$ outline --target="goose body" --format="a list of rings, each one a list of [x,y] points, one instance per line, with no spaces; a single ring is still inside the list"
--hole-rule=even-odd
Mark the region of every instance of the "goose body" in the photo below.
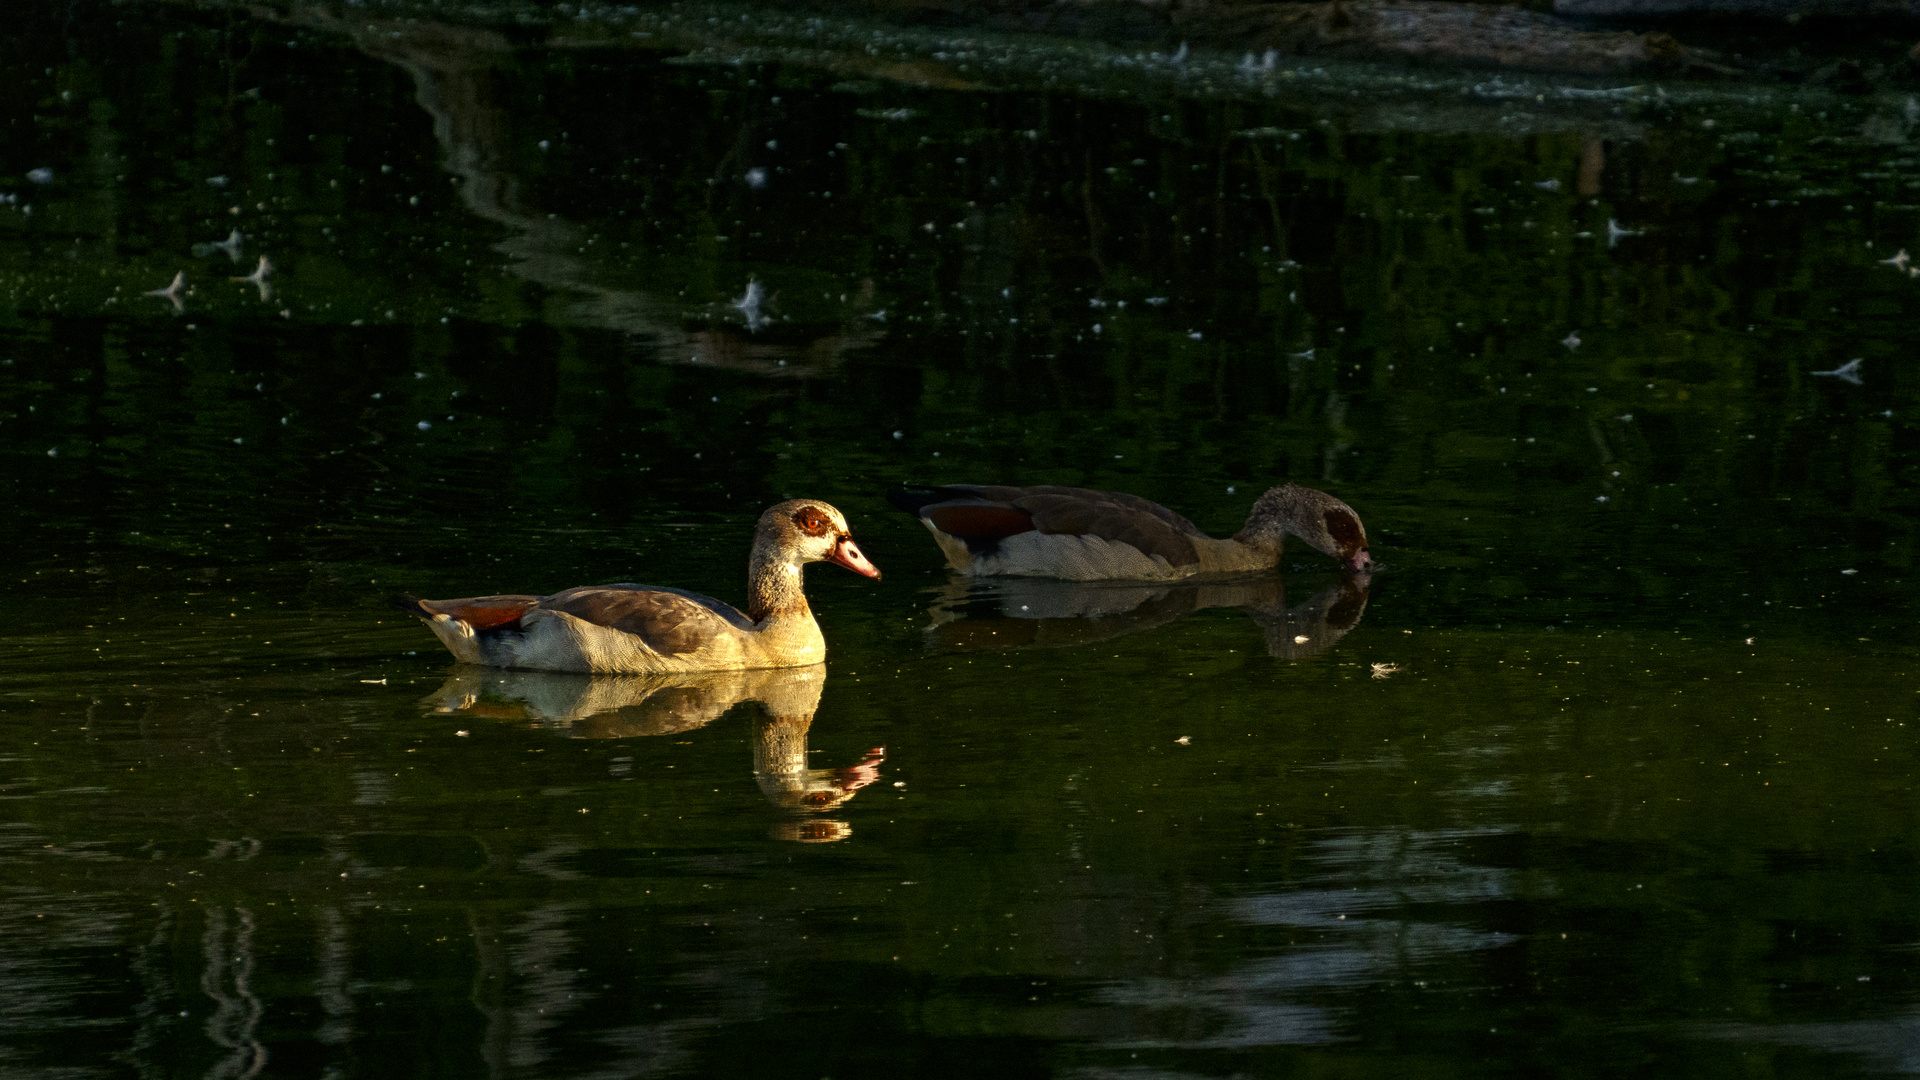
[[[894,505],[915,515],[931,532],[954,570],[972,576],[1035,576],[1076,580],[1178,580],[1194,576],[1268,569],[1278,564],[1285,536],[1294,535],[1358,573],[1373,568],[1363,527],[1352,507],[1321,491],[1290,484],[1271,489],[1257,500],[1244,528],[1230,539],[1210,537],[1173,510],[1137,496],[1070,487],[963,485],[896,491],[887,496]]]
[[[405,597],[395,603],[421,618],[458,660],[496,667],[588,673],[650,674],[791,667],[820,663],[825,657],[825,641],[802,590],[802,567],[809,562],[830,561],[873,579],[881,576],[852,541],[841,512],[817,500],[795,500],[771,506],[759,519],[749,565],[749,606],[745,612],[709,596],[675,588],[627,583],[575,588],[545,596],[499,595],[436,601]]]

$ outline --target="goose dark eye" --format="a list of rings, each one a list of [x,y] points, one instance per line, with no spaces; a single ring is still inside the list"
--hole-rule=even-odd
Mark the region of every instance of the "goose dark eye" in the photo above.
[[[818,509],[814,507],[805,507],[795,513],[794,520],[797,526],[803,531],[811,535],[822,535],[828,530],[829,522],[825,515]]]

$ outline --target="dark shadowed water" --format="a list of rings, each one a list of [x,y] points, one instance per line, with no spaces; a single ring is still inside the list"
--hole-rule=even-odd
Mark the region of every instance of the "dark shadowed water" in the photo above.
[[[34,1],[0,45],[0,524],[9,617],[0,635],[0,1065],[6,1077],[625,1077],[1834,1076],[1920,1073],[1920,691],[1913,630],[1920,442],[1919,278],[1898,251],[1920,248],[1920,102],[1906,95],[1392,72],[967,37],[698,6],[541,14],[323,4],[257,9]],[[638,579],[743,601],[746,542],[760,508],[794,494],[842,507],[884,581],[816,566],[808,583],[831,646],[825,669],[655,682],[460,669],[387,595],[457,596]],[[1357,583],[1303,548],[1276,574],[1194,588],[956,582],[920,527],[879,498],[896,482],[1070,483],[1141,493],[1227,534],[1262,489],[1288,479],[1332,490],[1362,512],[1383,571]]]

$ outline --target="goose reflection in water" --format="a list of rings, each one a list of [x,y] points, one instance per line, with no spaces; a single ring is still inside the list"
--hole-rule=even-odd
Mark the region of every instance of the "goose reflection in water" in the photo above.
[[[1269,655],[1287,659],[1303,659],[1325,653],[1360,622],[1369,597],[1370,574],[1351,574],[1319,590],[1303,603],[1287,606],[1283,578],[1267,574],[1203,582],[1076,582],[1038,578],[953,579],[939,591],[931,608],[930,645],[945,652],[1073,647],[1108,640],[1159,627],[1206,608],[1242,608],[1262,630]]]
[[[761,706],[753,726],[753,773],[764,796],[783,816],[771,831],[775,838],[803,842],[832,842],[851,835],[849,823],[819,816],[840,807],[862,788],[879,779],[884,747],[871,748],[858,764],[839,769],[809,767],[807,740],[824,684],[825,666],[644,676],[596,675],[510,670],[462,665],[423,703],[436,713],[529,723],[578,738],[607,739],[669,735],[701,728],[749,700]]]

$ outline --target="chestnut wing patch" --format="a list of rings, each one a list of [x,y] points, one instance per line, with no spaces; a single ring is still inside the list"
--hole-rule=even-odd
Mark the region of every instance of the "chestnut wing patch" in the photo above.
[[[526,612],[537,606],[541,598],[525,595],[499,595],[434,601],[430,600],[417,601],[418,609],[430,615],[444,615],[470,626],[477,632],[517,629],[519,621]]]
[[[999,541],[1007,537],[1031,531],[1035,528],[1032,516],[1024,510],[1009,506],[978,503],[957,503],[931,506],[923,510],[923,516],[942,532],[960,539],[976,555],[997,550]]]
[[[893,493],[887,497],[897,506],[919,514],[944,533],[963,541],[975,555],[997,552],[1000,540],[1033,530],[1052,535],[1088,535],[1132,546],[1146,554],[1162,556],[1172,566],[1185,566],[1199,562],[1191,538],[1205,535],[1186,518],[1149,500],[1132,495],[1050,485],[1023,488],[993,485],[951,485],[929,490]]]
[[[736,609],[710,597],[677,589],[627,584],[575,588],[541,599],[540,609],[562,612],[588,623],[635,636],[662,655],[681,655],[694,652],[728,627],[748,630],[752,624]]]

